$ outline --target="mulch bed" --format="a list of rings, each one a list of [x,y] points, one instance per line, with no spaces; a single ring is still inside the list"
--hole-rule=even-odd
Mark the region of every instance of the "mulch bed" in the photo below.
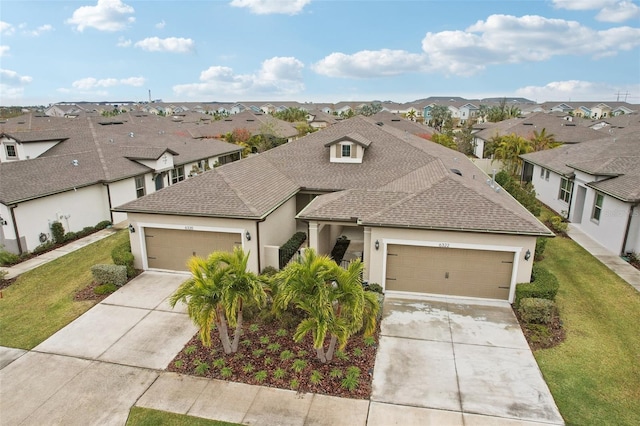
[[[550,324],[532,324],[524,322],[515,308],[514,312],[518,320],[524,335],[532,351],[551,348],[556,346],[563,342],[566,336],[561,319],[558,314],[554,315]]]
[[[2,290],[8,287],[13,284],[16,280],[16,278],[13,278],[9,279],[0,279],[0,290]]]
[[[79,291],[74,295],[74,301],[95,301],[99,302],[107,297],[112,293],[104,294],[96,294],[94,291],[99,284],[93,281],[90,285]]]
[[[298,344],[293,341],[294,325],[287,327],[277,320],[256,320],[252,322],[246,321],[237,354],[224,354],[217,330],[212,332],[212,345],[209,349],[202,345],[198,333],[194,336],[168,366],[167,371],[204,377],[278,388],[295,390],[301,393],[315,393],[355,399],[366,399],[370,398],[373,369],[375,361],[379,329],[367,345],[362,335],[358,334],[352,337],[342,353],[337,353],[329,364],[323,364],[317,359],[310,335]],[[343,382],[350,367],[357,367],[360,372],[355,389],[349,390]],[[223,372],[230,373],[222,367],[230,368],[231,372],[230,377],[223,377]],[[300,372],[294,371],[294,366],[304,364]],[[283,377],[278,377],[279,368],[286,373]],[[340,371],[341,377],[332,377]],[[288,351],[292,357],[285,359]]]

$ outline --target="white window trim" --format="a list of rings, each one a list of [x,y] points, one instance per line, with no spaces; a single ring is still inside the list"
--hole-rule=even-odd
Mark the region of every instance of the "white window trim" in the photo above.
[[[596,192],[595,194],[594,201],[590,218],[593,223],[598,224],[599,224],[602,217],[604,202],[604,194]],[[600,206],[597,206],[598,197],[602,197],[601,198],[602,201]],[[595,217],[595,213],[597,209],[599,212],[598,218]]]
[[[146,180],[144,175],[140,175],[142,176],[138,176],[134,177],[134,183],[136,195],[137,198],[140,198],[146,195]],[[140,187],[138,184],[138,179],[141,179],[142,184]],[[138,191],[141,189],[143,191],[142,195],[138,195]]]
[[[565,177],[561,177],[559,191],[558,196],[558,200],[559,200],[568,204],[571,199],[571,195],[573,188],[573,182]],[[563,190],[563,182],[567,181],[567,188]],[[566,196],[567,200],[566,200],[562,197],[563,193],[566,193]]]
[[[18,159],[18,152],[16,143],[11,142],[9,143],[5,143],[5,152],[7,159]],[[9,155],[9,147],[13,147],[14,155]]]

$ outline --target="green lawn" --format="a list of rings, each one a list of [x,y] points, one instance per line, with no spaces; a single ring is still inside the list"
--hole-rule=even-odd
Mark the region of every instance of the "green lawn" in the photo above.
[[[130,412],[129,417],[125,426],[235,426],[238,424],[206,419],[184,415],[171,413],[150,409],[137,407],[133,407]]]
[[[557,301],[566,332],[566,341],[555,348],[536,351],[535,356],[563,417],[568,425],[640,425],[640,294],[633,288],[570,239],[557,237],[548,242],[542,263],[558,277],[560,284]]]
[[[73,300],[75,292],[84,288],[92,282],[92,278],[90,269],[94,264],[112,263],[110,254],[112,249],[129,238],[128,231],[123,230],[113,235],[23,274],[9,287],[2,291],[3,296],[0,300],[0,345],[17,348],[31,349],[59,330],[93,306],[95,301],[78,302]]]

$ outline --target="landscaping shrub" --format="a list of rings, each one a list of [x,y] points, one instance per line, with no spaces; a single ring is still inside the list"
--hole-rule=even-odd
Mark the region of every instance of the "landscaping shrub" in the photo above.
[[[365,286],[365,290],[375,292],[381,294],[383,294],[383,290],[382,286],[376,283],[372,283]]]
[[[0,245],[0,265],[3,266],[10,266],[15,264],[18,263],[19,259],[20,259],[19,255],[7,251],[2,247]]]
[[[68,233],[64,234],[64,242],[69,242],[78,239],[78,233],[74,232],[66,232]]]
[[[278,272],[276,268],[272,266],[267,266],[262,270],[261,275],[264,275],[270,277],[274,275]]]
[[[279,268],[282,269],[287,264],[302,245],[306,241],[307,237],[306,233],[302,232],[296,232],[284,245],[280,247],[279,252]]]
[[[109,220],[105,220],[98,223],[94,228],[96,230],[101,230],[107,228],[107,227],[112,225],[112,224]]]
[[[130,243],[128,240],[123,244],[119,245],[112,250],[111,255],[113,261],[115,265],[120,265],[126,267],[126,274],[128,278],[130,278],[136,275],[136,271],[134,267],[134,257],[131,251]]]
[[[558,281],[555,275],[543,267],[538,264],[534,264],[532,272],[532,281],[529,283],[519,283],[516,287],[515,307],[518,308],[522,299],[529,298],[539,298],[551,300],[555,300],[559,285]]]
[[[518,308],[518,312],[522,320],[527,323],[544,324],[550,324],[557,311],[555,301],[541,298],[522,298]]]
[[[539,216],[541,211],[541,204],[536,198],[536,193],[531,183],[526,183],[522,185],[505,171],[501,171],[496,174],[495,180],[500,185],[529,211],[536,216]]]
[[[94,281],[99,284],[106,284],[110,283],[120,287],[127,282],[127,268],[122,265],[99,264],[93,266],[91,269]]]
[[[55,244],[60,244],[64,243],[65,231],[63,226],[59,221],[55,221],[51,223],[51,228],[53,240]]]
[[[9,272],[5,270],[0,270],[0,281],[3,281],[8,274]]]
[[[102,284],[97,286],[93,289],[95,294],[100,295],[110,294],[116,291],[119,287],[114,284],[110,283],[105,283],[107,284]]]
[[[95,228],[91,226],[87,226],[89,227],[84,227],[81,231],[77,232],[77,236],[78,238],[82,238],[91,234],[96,231],[96,228]]]
[[[554,232],[559,233],[564,233],[568,230],[568,225],[561,216],[553,216],[549,218],[549,222]]]
[[[544,237],[538,237],[536,241],[534,260],[537,261],[542,260],[543,256],[548,240],[548,238]]]
[[[45,252],[51,250],[54,246],[56,244],[52,241],[46,241],[33,249],[31,253],[34,255],[38,255]]]

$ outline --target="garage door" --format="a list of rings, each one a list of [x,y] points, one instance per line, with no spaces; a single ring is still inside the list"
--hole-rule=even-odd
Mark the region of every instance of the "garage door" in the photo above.
[[[508,300],[513,264],[514,253],[509,252],[459,249],[400,245],[389,245],[387,254],[386,277],[386,290],[402,291]]]
[[[219,250],[232,251],[234,247],[242,244],[241,234],[235,233],[230,233],[195,231],[155,228],[145,228],[145,237],[148,263],[148,267],[152,269],[187,271],[186,262],[190,257],[196,255],[202,257],[208,256],[211,252]]]

